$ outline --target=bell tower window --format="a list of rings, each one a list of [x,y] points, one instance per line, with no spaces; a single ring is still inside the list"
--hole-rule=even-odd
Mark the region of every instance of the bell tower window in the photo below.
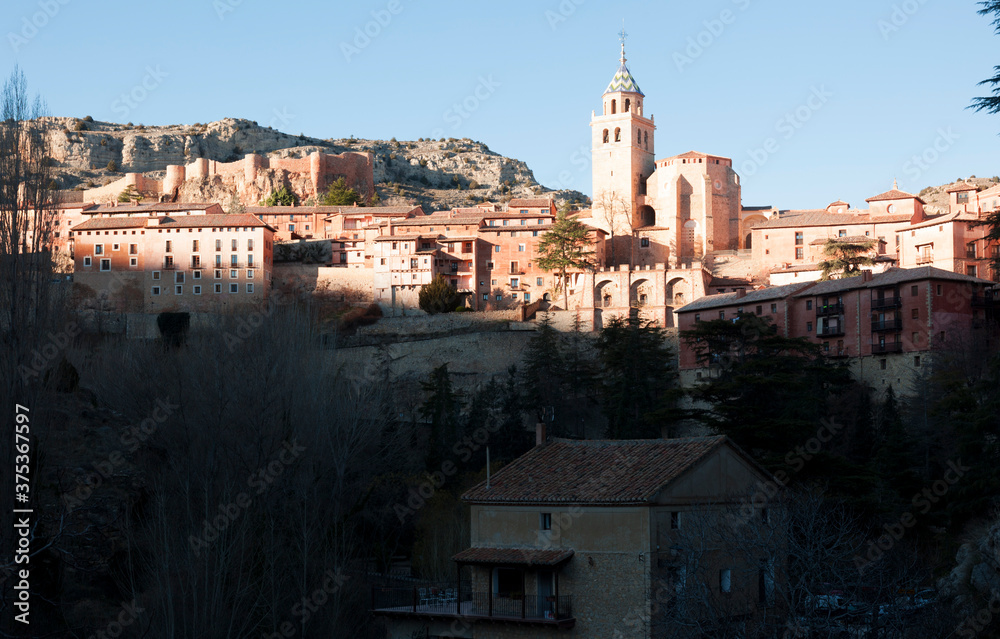
[[[617,101],[618,100],[614,99],[611,102],[611,113],[616,115],[617,111]]]
[[[605,129],[603,132],[603,143],[605,144],[609,143],[609,130]]]
[[[627,113],[631,112],[631,102],[630,98],[625,100],[625,105],[624,112]]]
[[[621,130],[620,128],[616,128],[615,133],[615,142],[621,142]]]

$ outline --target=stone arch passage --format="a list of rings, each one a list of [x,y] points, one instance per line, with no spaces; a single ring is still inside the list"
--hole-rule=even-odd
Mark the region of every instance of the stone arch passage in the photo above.
[[[654,226],[656,214],[654,209],[648,205],[644,205],[639,209],[640,225],[641,227]]]
[[[606,280],[597,284],[594,291],[594,304],[596,308],[606,308],[616,306],[617,284],[610,280]]]
[[[654,299],[652,283],[647,279],[640,279],[632,283],[630,293],[631,305],[640,308],[654,303]]]

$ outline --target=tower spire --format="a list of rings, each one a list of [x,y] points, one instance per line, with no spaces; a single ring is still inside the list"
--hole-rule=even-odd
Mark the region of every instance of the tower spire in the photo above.
[[[625,46],[628,35],[625,29],[625,21],[623,18],[623,26],[622,30],[619,34],[621,43],[621,62],[623,66],[627,61],[625,50]]]

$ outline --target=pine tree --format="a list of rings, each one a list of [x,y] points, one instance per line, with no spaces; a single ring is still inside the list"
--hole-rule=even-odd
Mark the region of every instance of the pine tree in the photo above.
[[[362,198],[356,190],[348,186],[345,179],[342,177],[335,180],[329,187],[326,193],[321,200],[321,204],[325,206],[351,206],[355,204],[363,205]]]
[[[432,370],[430,381],[421,382],[421,386],[428,396],[419,409],[420,415],[429,425],[427,464],[428,470],[438,470],[446,454],[459,440],[459,420],[462,407],[461,394],[453,389],[447,363]]]
[[[554,407],[560,402],[562,394],[562,379],[564,371],[564,365],[559,334],[553,327],[550,314],[544,313],[535,334],[529,342],[525,353],[521,379],[522,396],[525,408],[529,411],[540,412],[546,407]]]
[[[568,287],[566,275],[568,269],[586,270],[592,267],[590,257],[594,252],[588,249],[591,242],[588,228],[576,219],[569,218],[565,208],[559,211],[556,223],[544,236],[538,246],[538,258],[535,263],[545,271],[558,271],[564,292],[564,306],[568,309]]]
[[[461,297],[457,290],[445,278],[443,274],[437,274],[431,283],[422,287],[418,295],[418,303],[420,308],[429,314],[446,313],[454,311],[461,303]]]
[[[989,79],[982,81],[979,85],[992,86],[991,95],[984,97],[978,97],[973,100],[972,108],[978,111],[985,111],[992,114],[1000,114],[1000,65],[993,67],[996,75]],[[999,35],[1000,33],[1000,0],[984,0],[980,3],[983,8],[978,12],[982,15],[988,16],[993,13],[993,25]]]
[[[870,266],[875,264],[875,260],[867,255],[875,246],[875,241],[866,241],[850,242],[837,239],[830,239],[824,244],[823,251],[828,258],[818,264],[822,270],[822,280],[830,280],[831,276],[839,274],[843,277],[852,277],[861,274],[861,266]]]

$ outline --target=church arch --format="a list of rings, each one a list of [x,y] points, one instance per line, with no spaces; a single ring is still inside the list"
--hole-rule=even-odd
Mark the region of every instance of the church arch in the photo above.
[[[625,100],[625,105],[624,112],[627,113],[631,112],[631,100],[627,98]]]
[[[617,111],[617,101],[618,100],[614,99],[611,102],[611,113],[616,115]]]
[[[616,305],[617,285],[613,280],[604,280],[596,285],[594,292],[594,304],[596,308],[608,308]]]
[[[609,143],[609,131],[610,130],[606,129],[603,132],[603,143],[605,144]]]
[[[621,142],[621,128],[616,128],[615,131],[615,142]]]
[[[655,226],[655,218],[656,216],[655,211],[650,205],[644,205],[639,209],[640,227]]]

